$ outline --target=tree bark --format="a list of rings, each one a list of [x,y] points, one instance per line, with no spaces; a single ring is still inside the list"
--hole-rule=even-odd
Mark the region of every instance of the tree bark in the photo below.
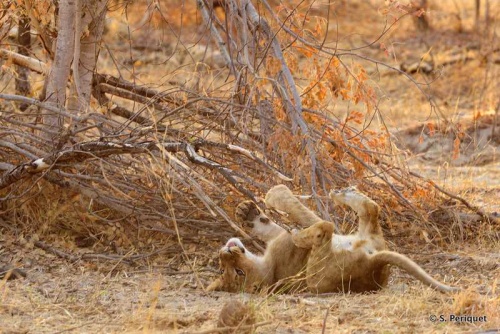
[[[77,6],[80,19],[76,20],[75,33],[75,44],[73,62],[73,79],[68,100],[68,110],[75,112],[84,112],[90,104],[93,74],[96,65],[99,52],[99,45],[104,29],[105,16],[107,10],[106,5],[106,1],[100,0],[77,0]]]
[[[18,53],[25,56],[29,56],[31,48],[30,23],[30,18],[22,14],[19,19],[18,26]],[[16,66],[17,75],[15,80],[15,84],[16,94],[25,96],[29,96],[31,91],[30,84],[28,80],[28,76],[29,70],[25,67],[20,66]],[[22,102],[19,107],[23,112],[29,105]]]
[[[479,30],[480,12],[480,0],[475,0],[475,29],[478,30]]]
[[[66,1],[60,1],[59,5],[58,28],[58,34],[56,42],[56,47],[54,61],[52,65],[50,73],[46,79],[47,83],[46,98],[47,102],[58,107],[64,107],[66,100],[66,88],[70,75],[71,63],[73,58],[75,29],[75,20],[77,13],[76,0],[68,0]],[[57,129],[61,129],[64,123],[64,119],[60,116],[49,114],[45,114],[43,122],[45,126]]]

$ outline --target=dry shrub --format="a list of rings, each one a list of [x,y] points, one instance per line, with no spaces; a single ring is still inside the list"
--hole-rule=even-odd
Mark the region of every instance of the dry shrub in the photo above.
[[[191,29],[185,41],[190,43],[197,34],[220,36],[221,55],[234,60],[225,68],[214,68],[202,63],[206,58],[187,51],[188,64],[171,71],[178,74],[192,74],[186,82],[162,80],[159,74],[144,84],[133,73],[150,68],[151,64],[140,65],[135,58],[121,60],[120,66],[131,71],[120,78],[98,73],[94,74],[93,93],[95,99],[84,115],[72,115],[61,109],[50,109],[64,121],[62,129],[48,129],[38,124],[39,110],[49,107],[34,100],[23,100],[34,105],[27,113],[20,113],[15,104],[6,105],[0,116],[2,131],[0,150],[4,175],[1,181],[2,211],[6,218],[40,234],[69,230],[73,238],[103,241],[116,249],[137,247],[165,237],[186,242],[205,240],[220,240],[234,234],[246,235],[232,220],[232,211],[236,203],[245,197],[256,200],[272,185],[285,182],[297,192],[312,195],[310,203],[325,219],[334,220],[333,210],[326,197],[328,190],[355,184],[382,205],[384,225],[389,230],[394,221],[418,232],[439,230],[441,240],[446,240],[457,217],[448,213],[464,209],[456,204],[442,205],[450,194],[443,194],[435,185],[408,171],[403,154],[393,143],[377,103],[377,92],[372,86],[366,69],[358,63],[350,64],[354,51],[323,45],[320,40],[327,28],[326,21],[309,17],[310,6],[304,4],[298,9],[288,5],[278,6],[276,13],[264,6],[237,8],[236,2],[226,1],[236,6],[214,14],[206,5],[193,14],[192,4],[166,11],[163,7],[147,7],[145,2],[136,4],[134,10],[145,14],[152,27],[162,32],[170,14],[178,18],[177,11],[184,9],[182,21],[167,29]],[[127,34],[132,49],[152,47],[149,39],[133,40],[139,35]],[[404,8],[391,8],[388,15],[408,15]],[[129,3],[116,2],[115,13],[129,9]],[[491,219],[489,215],[470,205],[483,221]],[[207,52],[214,49],[213,43],[206,42],[201,48]],[[100,61],[117,61],[109,51]],[[449,216],[428,215],[437,209],[444,211]],[[129,22],[140,22],[143,18],[136,15]],[[201,24],[195,19],[198,15],[206,20]],[[182,35],[173,42],[185,43]],[[288,46],[283,53],[278,43]],[[41,157],[46,165],[36,163]]]

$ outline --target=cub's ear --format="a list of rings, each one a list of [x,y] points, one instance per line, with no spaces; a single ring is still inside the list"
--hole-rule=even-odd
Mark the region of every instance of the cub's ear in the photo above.
[[[216,280],[209,285],[206,289],[207,292],[214,291],[221,291],[222,285],[222,280],[219,278],[216,279]]]

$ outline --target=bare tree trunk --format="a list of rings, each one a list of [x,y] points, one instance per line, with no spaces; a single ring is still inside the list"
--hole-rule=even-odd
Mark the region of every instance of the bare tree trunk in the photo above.
[[[18,26],[18,53],[25,56],[29,56],[31,48],[30,23],[29,16],[21,15],[19,19]],[[15,84],[16,94],[25,96],[29,96],[30,90],[30,84],[28,80],[28,68],[20,66],[16,66],[17,76],[15,80]],[[20,103],[20,108],[23,112],[29,105],[24,103]]]
[[[73,62],[73,79],[67,106],[68,110],[78,112],[84,111],[90,103],[93,73],[96,65],[99,52],[99,44],[103,33],[105,17],[107,9],[106,6],[106,1],[100,0],[96,1],[88,0],[76,0],[83,3],[77,6],[81,8],[79,12],[81,16],[81,20],[76,20],[75,44]],[[88,32],[82,37],[82,31]]]
[[[69,0],[60,2],[58,21],[58,33],[54,60],[47,82],[46,99],[49,103],[59,107],[65,107],[72,112],[82,112],[90,105],[92,78],[98,55],[98,44],[102,36],[107,7],[105,0]],[[57,132],[61,130],[66,120],[61,116],[56,116],[45,114],[44,119],[44,125],[55,128]],[[73,78],[68,96],[65,92],[72,73]]]
[[[484,17],[485,23],[485,30],[488,31],[490,30],[490,23],[491,19],[490,14],[491,9],[490,5],[490,1],[488,0],[486,0],[485,5],[485,13]]]
[[[479,29],[480,13],[480,0],[475,0],[475,29],[477,30]]]
[[[56,42],[56,47],[54,61],[52,65],[50,74],[47,78],[47,83],[46,98],[47,102],[59,107],[64,107],[66,100],[66,88],[70,75],[71,63],[73,58],[75,35],[75,20],[77,13],[76,0],[68,0],[66,1],[60,1],[59,5],[58,28],[58,34]],[[64,124],[64,120],[61,116],[45,114],[43,123],[48,127],[52,127],[56,130],[61,128]]]

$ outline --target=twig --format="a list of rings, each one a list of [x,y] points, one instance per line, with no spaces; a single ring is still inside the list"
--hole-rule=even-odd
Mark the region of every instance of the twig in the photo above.
[[[82,122],[88,118],[85,117],[80,117],[68,112],[65,110],[57,107],[40,101],[36,99],[26,97],[17,95],[6,94],[0,93],[0,99],[28,104],[33,105],[46,110],[59,114],[72,119],[77,122]]]
[[[177,271],[173,270],[167,271],[162,271],[161,268],[155,267],[156,268],[142,270],[138,270],[130,272],[128,272],[129,274],[148,273],[154,272],[169,276],[178,275],[187,275],[199,272],[208,272],[217,274],[219,271],[213,269],[207,268],[201,268],[193,270]]]
[[[174,153],[182,150],[190,161],[218,171],[233,186],[252,200],[257,201],[256,195],[240,185],[240,184],[234,177],[235,173],[228,168],[223,166],[218,163],[203,157],[197,154],[193,146],[189,144],[185,143],[163,143],[162,146],[168,151]]]
[[[331,309],[327,308],[325,314],[323,321],[322,328],[322,332],[320,333],[324,334],[326,330],[326,326],[327,320],[329,314],[329,310]]]
[[[437,190],[442,193],[451,198],[459,201],[469,209],[479,215],[484,219],[493,223],[500,225],[500,221],[493,215],[485,212],[480,208],[470,203],[463,198],[457,195],[451,193],[439,186],[433,181],[429,179],[427,179],[420,175],[410,170],[410,175],[414,176],[420,179],[427,181],[431,185]]]
[[[297,295],[298,297],[309,298],[313,297],[324,298],[335,296],[337,296],[340,294],[335,292],[329,293],[319,293],[321,294],[316,293],[312,293],[306,292],[307,293],[302,293]]]
[[[231,64],[232,64],[231,58],[227,49],[226,44],[220,35],[214,24],[214,13],[209,13],[207,6],[203,0],[197,0],[197,5],[201,12],[203,18],[207,25],[209,26],[212,33],[217,42],[222,55],[227,65],[232,68]]]
[[[7,265],[0,267],[0,279],[4,279],[4,278],[8,280],[17,279],[25,277],[27,277],[27,275],[25,271],[19,268],[16,268],[10,265]]]
[[[274,172],[279,179],[290,182],[294,179],[285,175],[273,166],[268,164],[258,157],[252,152],[242,147],[230,144],[210,143],[208,144],[215,145],[225,148],[230,151],[236,153],[241,154],[251,159],[268,168]],[[198,141],[197,143],[205,144],[209,142],[206,141]]]
[[[33,245],[47,252],[67,260],[71,262],[76,262],[78,259],[78,257],[65,253],[40,241],[35,241]]]
[[[47,252],[69,261],[70,262],[76,262],[80,260],[98,260],[117,261],[125,263],[129,265],[133,264],[132,260],[126,259],[125,260],[123,256],[104,254],[97,254],[89,253],[78,256],[68,254],[53,247],[48,245],[41,241],[35,241],[33,245]]]
[[[57,334],[64,333],[69,331],[73,331],[76,329],[82,328],[90,325],[94,325],[111,326],[121,326],[121,324],[113,323],[97,323],[93,321],[91,322],[83,323],[83,324],[75,326],[72,326],[62,330],[55,332],[53,332],[53,334]]]

